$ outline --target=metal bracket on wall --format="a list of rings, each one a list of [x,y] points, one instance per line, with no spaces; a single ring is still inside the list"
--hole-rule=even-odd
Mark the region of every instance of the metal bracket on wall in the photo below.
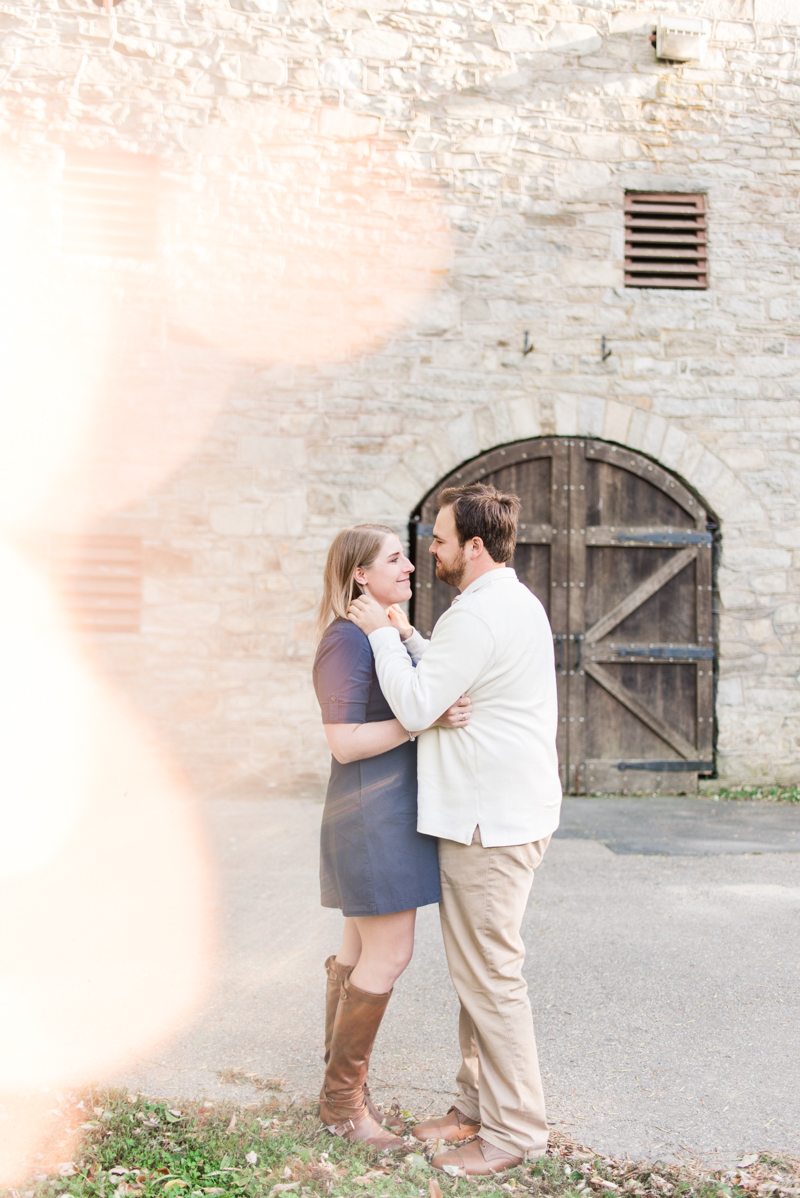
[[[652,544],[677,545],[686,545],[697,544],[708,545],[712,544],[712,535],[708,533],[690,532],[680,532],[632,534],[622,532],[618,534],[616,539],[620,542],[636,542]]]
[[[631,648],[622,646],[615,649],[616,654],[621,657],[645,657],[663,659],[708,659],[713,660],[714,656],[713,648],[687,646],[677,647],[667,647]]]
[[[618,762],[616,768],[621,771],[634,770],[644,770],[656,772],[700,772],[705,773],[712,772],[714,768],[714,761],[683,761],[673,760],[630,762],[622,761]]]
[[[604,361],[611,356],[613,351],[609,348],[606,335],[602,335],[601,350],[601,359]]]

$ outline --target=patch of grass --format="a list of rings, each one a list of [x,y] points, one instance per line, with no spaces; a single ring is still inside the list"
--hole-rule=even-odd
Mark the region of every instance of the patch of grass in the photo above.
[[[716,794],[710,797],[732,800],[753,800],[800,804],[800,785],[791,785],[787,786],[743,786],[731,788],[720,788]]]
[[[468,1180],[433,1171],[412,1140],[406,1156],[382,1157],[369,1148],[349,1144],[326,1133],[312,1109],[279,1102],[276,1097],[242,1107],[227,1103],[168,1103],[115,1090],[65,1098],[55,1114],[66,1134],[78,1124],[81,1135],[72,1161],[45,1166],[44,1158],[32,1163],[31,1180],[18,1190],[0,1190],[0,1198],[188,1198],[262,1198],[355,1198],[442,1198],[470,1194],[504,1198],[510,1193],[545,1198],[588,1198],[593,1195],[639,1198],[746,1198],[750,1196],[799,1194],[800,1162],[765,1154],[744,1158],[737,1169],[708,1173],[698,1165],[652,1165],[603,1157],[580,1147],[562,1133],[553,1133],[548,1155],[497,1177]],[[51,1151],[58,1148],[59,1130],[54,1126]]]

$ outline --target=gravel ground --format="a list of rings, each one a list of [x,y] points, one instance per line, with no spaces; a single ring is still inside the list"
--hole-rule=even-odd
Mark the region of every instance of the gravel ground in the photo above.
[[[654,843],[635,852],[629,847],[631,823],[644,828],[650,800],[568,800],[563,835],[554,840],[536,878],[524,928],[528,951],[527,970],[553,1127],[598,1151],[637,1159],[698,1157],[709,1165],[728,1165],[749,1151],[800,1152],[800,853],[728,850],[723,835],[701,856],[671,855],[662,822]],[[219,892],[220,940],[209,999],[183,1038],[136,1062],[113,1081],[160,1096],[256,1098],[253,1086],[225,1083],[219,1075],[231,1069],[266,1077],[283,1076],[290,1095],[313,1097],[320,1086],[324,958],[336,948],[341,915],[318,907],[317,841],[321,804],[310,800],[235,800],[208,801],[197,808],[206,825]],[[380,1101],[399,1097],[403,1106],[418,1113],[447,1110],[457,1064],[456,1003],[444,960],[435,907],[419,913],[416,957],[396,988],[373,1058],[372,1083]],[[740,814],[747,806],[748,836],[763,845],[774,839],[774,805],[737,803]],[[788,832],[800,828],[800,808],[784,808]],[[671,800],[696,806],[698,821],[708,820],[708,800]],[[681,814],[678,847],[691,835],[690,822]],[[605,823],[587,803],[609,803]],[[572,813],[574,804],[584,805],[584,822]],[[600,841],[623,843],[616,853]]]

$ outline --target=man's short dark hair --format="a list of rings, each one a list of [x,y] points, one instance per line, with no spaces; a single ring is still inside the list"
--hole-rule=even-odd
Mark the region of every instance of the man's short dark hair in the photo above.
[[[509,561],[513,555],[516,543],[517,523],[521,504],[517,496],[502,492],[489,484],[474,483],[468,485],[443,489],[437,497],[439,508],[452,507],[459,542],[462,546],[469,540],[479,536],[493,561],[503,563]]]

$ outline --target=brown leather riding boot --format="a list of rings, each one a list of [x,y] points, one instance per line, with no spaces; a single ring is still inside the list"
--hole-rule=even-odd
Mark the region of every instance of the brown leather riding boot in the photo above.
[[[327,975],[325,1035],[325,1045],[324,1062],[328,1064],[334,1023],[339,1004],[342,985],[349,978],[354,966],[348,966],[338,963],[335,956],[331,956],[324,962]],[[401,1117],[379,1111],[372,1100],[367,1082],[363,1086],[365,1101],[369,1112],[378,1124],[382,1124],[397,1134],[403,1134],[405,1124]],[[324,1086],[320,1098],[321,1103],[324,1098]]]
[[[375,994],[361,990],[348,979],[342,983],[340,999],[334,1022],[330,1052],[320,1104],[320,1119],[333,1133],[352,1141],[365,1142],[382,1151],[404,1150],[406,1146],[402,1140],[382,1126],[369,1112],[364,1093],[371,1051],[391,994]]]

